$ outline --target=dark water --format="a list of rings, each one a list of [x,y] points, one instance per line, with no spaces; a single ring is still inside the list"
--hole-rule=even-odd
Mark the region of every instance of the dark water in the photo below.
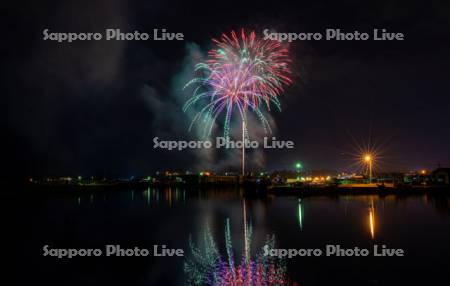
[[[188,241],[190,236],[197,242],[208,225],[220,251],[225,256],[224,237],[225,220],[229,217],[234,254],[239,258],[244,248],[244,224],[252,228],[251,246],[253,253],[262,246],[268,235],[276,235],[276,248],[319,248],[324,250],[327,244],[340,245],[344,248],[367,248],[372,250],[374,244],[384,244],[389,248],[402,248],[405,252],[405,257],[296,257],[286,260],[289,279],[300,285],[449,285],[450,255],[450,199],[446,196],[388,196],[384,197],[367,196],[313,197],[302,198],[262,196],[244,197],[240,190],[193,190],[171,189],[163,190],[150,189],[133,191],[69,192],[50,194],[32,194],[26,193],[2,200],[4,214],[2,218],[4,235],[11,238],[13,247],[9,247],[13,255],[14,277],[17,285],[185,285],[185,274],[183,270],[184,257],[83,257],[59,259],[54,257],[43,257],[43,246],[48,245],[52,248],[97,248],[104,249],[106,244],[118,244],[125,248],[139,247],[152,249],[153,245],[165,245],[169,248],[182,248],[189,255]]]

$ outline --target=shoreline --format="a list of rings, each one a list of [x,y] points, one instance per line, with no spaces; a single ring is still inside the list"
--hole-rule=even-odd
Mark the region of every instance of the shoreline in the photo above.
[[[122,184],[70,185],[52,185],[40,184],[32,185],[28,184],[22,185],[11,185],[0,193],[2,196],[26,194],[36,195],[41,194],[62,194],[99,193],[125,191],[135,191],[149,189],[149,188],[161,190],[184,190],[188,193],[191,192],[202,191],[206,192],[215,191],[234,191],[241,192],[245,196],[297,196],[301,197],[320,196],[340,196],[377,195],[381,196],[394,195],[404,196],[415,195],[439,195],[450,196],[450,186],[405,186],[393,187],[371,186],[364,187],[338,186],[334,185],[330,186],[296,186],[278,185],[265,186],[251,185],[209,184],[192,185],[188,184],[173,184],[121,183]]]

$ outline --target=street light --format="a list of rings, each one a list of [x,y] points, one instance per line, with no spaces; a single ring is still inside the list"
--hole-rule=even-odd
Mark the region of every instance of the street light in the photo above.
[[[295,165],[297,176],[297,182],[300,178],[299,175],[300,173],[301,168],[302,170],[302,164],[300,162],[296,162]]]
[[[373,159],[371,155],[367,154],[364,157],[364,161],[369,164],[369,184],[371,183],[372,179],[372,167]]]

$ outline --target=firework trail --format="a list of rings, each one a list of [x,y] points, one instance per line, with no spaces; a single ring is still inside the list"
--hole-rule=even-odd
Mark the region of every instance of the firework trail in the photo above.
[[[204,125],[204,137],[209,136],[216,121],[220,114],[224,113],[224,137],[228,139],[230,132],[230,124],[233,113],[237,112],[242,120],[245,137],[248,137],[246,122],[246,113],[249,109],[258,117],[266,133],[271,131],[269,123],[264,114],[263,106],[269,111],[272,104],[281,111],[280,103],[278,97],[283,91],[284,86],[290,85],[292,81],[290,77],[291,72],[289,68],[290,61],[288,49],[279,42],[257,38],[254,31],[247,34],[243,28],[239,34],[233,31],[229,34],[223,33],[220,38],[212,40],[214,47],[209,51],[207,60],[196,65],[195,72],[200,75],[188,82],[184,88],[194,86],[193,95],[188,99],[183,108],[184,113],[194,105],[200,105],[200,109],[193,118],[189,128],[191,130],[194,124],[200,120]]]

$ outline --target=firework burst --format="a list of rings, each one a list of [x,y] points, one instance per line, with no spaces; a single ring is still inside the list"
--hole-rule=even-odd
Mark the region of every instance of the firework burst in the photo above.
[[[281,111],[280,103],[278,97],[283,91],[283,87],[291,84],[289,64],[290,64],[288,49],[277,41],[258,39],[254,31],[247,34],[243,28],[239,34],[233,31],[229,34],[222,34],[221,38],[212,40],[214,47],[208,53],[208,57],[205,62],[197,64],[195,68],[196,73],[200,75],[187,83],[184,88],[194,86],[194,91],[183,107],[183,111],[186,111],[194,105],[202,105],[191,122],[189,129],[198,121],[202,121],[204,125],[204,137],[210,136],[213,127],[220,114],[224,113],[224,137],[229,138],[231,118],[234,112],[238,113],[242,119],[244,131],[247,135],[246,116],[247,110],[251,110],[257,116],[266,132],[271,132],[270,125],[264,114],[263,106],[269,111],[272,104]]]

